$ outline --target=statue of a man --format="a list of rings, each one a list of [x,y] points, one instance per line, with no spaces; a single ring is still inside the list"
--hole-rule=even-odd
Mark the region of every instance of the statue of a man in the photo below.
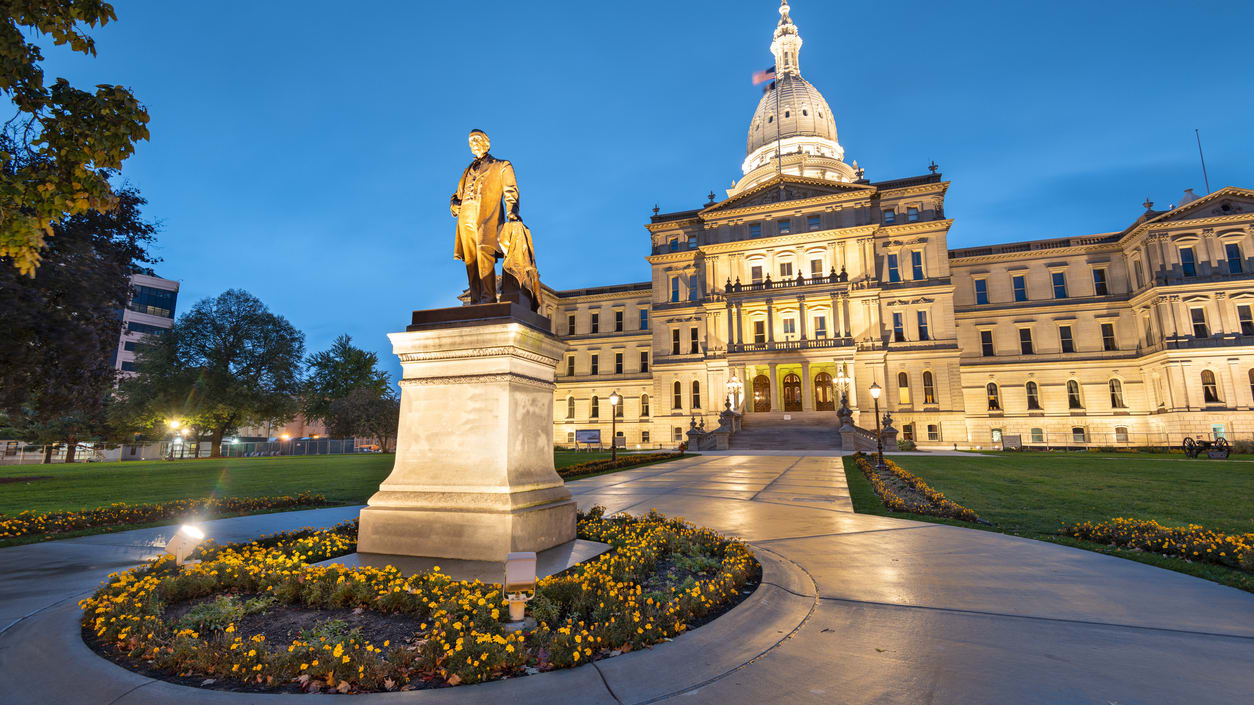
[[[469,146],[475,158],[465,170],[450,201],[451,214],[457,219],[454,248],[454,257],[466,263],[470,296],[473,303],[495,303],[496,297],[495,261],[502,256],[499,236],[503,225],[508,221],[519,221],[519,196],[513,168],[509,161],[497,159],[489,154],[490,141],[486,133],[476,128],[469,133]]]

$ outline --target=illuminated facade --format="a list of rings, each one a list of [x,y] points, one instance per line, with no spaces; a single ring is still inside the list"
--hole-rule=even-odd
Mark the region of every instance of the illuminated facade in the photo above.
[[[1005,435],[1018,435],[1025,445],[1126,445],[1178,443],[1183,435],[1251,437],[1254,426],[1254,191],[1228,187],[1160,211],[1147,202],[1145,213],[1120,232],[949,250],[944,198],[949,185],[933,165],[925,175],[882,181],[867,180],[856,164],[846,165],[829,104],[799,73],[800,37],[784,3],[772,43],[778,75],[758,105],[750,124],[742,178],[719,200],[689,211],[655,214],[649,222],[651,281],[553,293],[544,312],[570,347],[557,375],[554,440],[571,444],[576,430],[596,428],[609,438],[612,391],[625,398],[616,427],[626,445],[675,443],[697,418],[712,428],[728,397],[750,426],[830,420],[833,428],[843,379],[857,426],[874,427],[869,386],[882,386],[881,407],[892,412],[899,436],[925,446],[993,446]],[[740,399],[728,394],[742,384]]]

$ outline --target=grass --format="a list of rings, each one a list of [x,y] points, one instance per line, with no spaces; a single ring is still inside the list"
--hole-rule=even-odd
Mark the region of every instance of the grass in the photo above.
[[[948,456],[895,456],[894,461],[955,501],[974,510],[994,527],[982,527],[965,522],[912,515],[908,518],[973,528],[981,528],[1103,552],[1183,572],[1254,592],[1254,576],[1233,569],[1110,547],[1057,535],[1063,524],[1123,517],[1153,519],[1168,525],[1198,524],[1211,529],[1234,533],[1254,532],[1254,463],[1223,461],[1192,460],[1176,455],[1159,454],[999,453],[977,458]],[[844,460],[854,510],[862,513],[893,515],[885,509],[851,459]]]

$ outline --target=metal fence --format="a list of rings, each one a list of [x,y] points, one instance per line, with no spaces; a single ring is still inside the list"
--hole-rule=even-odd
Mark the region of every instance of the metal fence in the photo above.
[[[377,452],[377,447],[365,439],[330,439],[320,438],[267,442],[224,442],[222,448],[222,457],[267,457],[348,454],[363,452]],[[74,463],[109,462],[143,460],[209,458],[212,453],[212,442],[155,443],[141,446],[135,445],[116,446],[109,448],[80,444],[75,455]],[[15,442],[0,442],[0,465],[28,465],[43,464],[45,456],[43,446],[21,445]],[[66,446],[60,445],[55,447],[50,459],[52,464],[64,464],[66,456]]]
[[[228,457],[265,457],[348,454],[359,452],[366,452],[373,446],[364,441],[359,445],[357,439],[295,439],[284,441],[223,443],[222,455]]]

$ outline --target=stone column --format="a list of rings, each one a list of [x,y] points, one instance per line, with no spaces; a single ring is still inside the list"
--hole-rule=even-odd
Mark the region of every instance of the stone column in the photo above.
[[[774,321],[773,306],[773,299],[767,299],[766,302],[768,343],[774,343],[773,325]]]
[[[850,318],[851,310],[848,294],[842,294],[840,298],[840,304],[843,316],[845,328],[844,329],[844,337],[852,337],[852,330]]]
[[[769,363],[769,375],[771,390],[770,388],[771,411],[779,411],[779,397],[777,379],[777,363]]]
[[[810,374],[810,362],[803,360],[801,364],[802,368],[801,376],[802,380],[803,411],[815,411],[813,396],[813,386]]]
[[[806,309],[804,296],[799,296],[799,313],[800,339],[803,341],[807,339]]]
[[[726,305],[727,323],[727,331],[726,348],[729,352],[732,351],[735,342],[734,335],[734,324],[732,310],[732,304],[730,300],[728,300]]]
[[[841,309],[841,302],[837,293],[831,293],[832,315],[832,336],[835,338],[843,337],[843,317]]]
[[[1217,312],[1217,317],[1219,326],[1219,330],[1210,332],[1219,332],[1225,334],[1232,332],[1239,333],[1239,327],[1230,325],[1229,305],[1226,292],[1216,292],[1214,295],[1214,301]]]

